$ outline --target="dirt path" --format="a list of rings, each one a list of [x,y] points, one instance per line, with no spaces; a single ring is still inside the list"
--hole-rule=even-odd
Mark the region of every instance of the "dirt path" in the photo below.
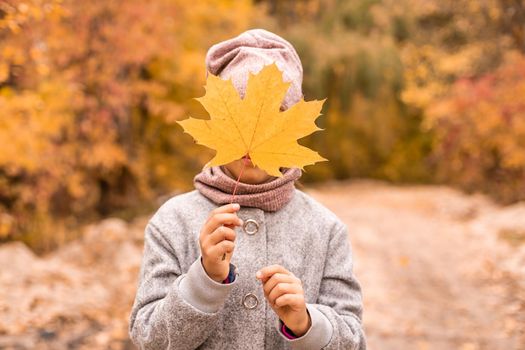
[[[497,269],[498,260],[505,250],[499,251],[491,238],[479,236],[492,234],[475,228],[488,226],[476,220],[497,209],[482,197],[468,197],[448,188],[432,187],[395,187],[368,181],[312,189],[308,191],[347,223],[355,257],[355,272],[363,287],[365,306],[364,320],[370,349],[387,350],[432,350],[525,349],[525,339],[523,335],[524,311],[522,301],[515,295],[516,289],[511,278]]]

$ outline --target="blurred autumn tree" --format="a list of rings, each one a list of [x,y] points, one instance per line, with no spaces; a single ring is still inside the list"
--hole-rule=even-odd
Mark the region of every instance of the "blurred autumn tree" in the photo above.
[[[134,0],[100,1],[45,0],[12,0],[0,2],[0,144],[0,237],[24,239],[37,249],[45,250],[65,238],[56,222],[75,224],[80,219],[89,220],[116,210],[148,204],[156,195],[188,186],[188,178],[200,168],[205,153],[195,147],[188,147],[188,137],[178,136],[174,122],[195,108],[190,99],[202,94],[205,76],[204,55],[208,47],[215,42],[244,30],[250,19],[250,3],[245,1],[203,1],[161,0],[150,2]]]
[[[155,208],[154,197],[176,190],[189,190],[192,178],[214,152],[196,144],[174,122],[189,115],[202,116],[206,113],[192,98],[204,95],[204,54],[211,45],[255,26],[270,29],[292,41],[304,64],[304,90],[306,100],[328,98],[318,125],[325,129],[300,141],[330,160],[305,169],[304,181],[358,177],[372,177],[396,181],[435,181],[458,185],[468,190],[484,190],[505,201],[525,199],[525,162],[523,94],[525,37],[525,2],[521,0],[310,0],[296,1],[158,0],[147,2],[135,0],[91,1],[55,0],[0,0],[0,231],[0,240],[21,239],[40,250],[46,250],[66,239],[76,224],[123,211]]]
[[[307,181],[331,178],[340,179],[351,177],[372,177],[398,181],[420,181],[429,179],[425,160],[431,136],[420,131],[421,114],[416,110],[408,110],[400,98],[404,87],[403,66],[397,44],[406,37],[403,13],[392,13],[389,6],[382,1],[372,0],[341,1],[335,0],[282,1],[257,1],[271,16],[258,19],[262,26],[273,28],[292,42],[297,49],[304,65],[304,91],[306,99],[328,98],[318,125],[326,130],[299,141],[317,150],[330,161],[306,169],[304,177]]]
[[[469,191],[483,191],[506,203],[525,199],[525,156],[524,129],[525,117],[524,102],[525,4],[522,0],[443,0],[424,1],[411,0],[404,2],[392,2],[391,11],[406,13],[407,38],[399,45],[405,68],[404,72],[406,87],[403,93],[403,101],[425,112],[423,130],[434,132],[430,165],[435,170],[434,179],[443,183],[456,184]]]
[[[436,132],[433,150],[433,154],[438,164],[437,176],[447,182],[457,184],[470,191],[482,189],[496,197],[508,202],[525,199],[525,59],[524,55],[509,55],[503,65],[495,71],[476,78],[464,78],[456,81],[447,96],[432,104],[428,111],[428,117]]]

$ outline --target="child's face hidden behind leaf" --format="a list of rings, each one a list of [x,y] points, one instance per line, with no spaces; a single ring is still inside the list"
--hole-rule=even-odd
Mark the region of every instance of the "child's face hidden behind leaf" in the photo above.
[[[242,170],[242,175],[239,182],[250,184],[259,184],[269,182],[277,178],[268,174],[268,173],[253,164],[250,159],[242,158],[229,163],[222,166],[222,168],[226,174],[235,180],[237,180]],[[244,170],[243,167],[243,162],[244,164]]]

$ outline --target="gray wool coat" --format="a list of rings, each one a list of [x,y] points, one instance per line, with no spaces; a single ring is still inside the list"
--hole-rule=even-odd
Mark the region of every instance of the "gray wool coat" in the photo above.
[[[218,283],[209,277],[202,266],[199,242],[200,231],[211,210],[219,206],[195,190],[174,196],[161,206],[149,221],[145,230],[145,243],[136,296],[130,314],[129,333],[133,343],[142,349],[316,349],[365,350],[366,342],[361,320],[363,307],[361,288],[353,273],[352,253],[346,225],[331,211],[307,194],[295,188],[293,199],[277,212],[268,212],[252,207],[241,207],[237,214],[245,223],[245,227],[236,227],[235,248],[229,265],[236,273],[235,281],[228,284]],[[307,333],[297,339],[288,339],[279,330],[280,320],[265,299],[261,282],[254,275],[260,268],[279,263],[301,279],[307,308],[311,318],[311,326]],[[247,223],[250,218],[256,222]]]

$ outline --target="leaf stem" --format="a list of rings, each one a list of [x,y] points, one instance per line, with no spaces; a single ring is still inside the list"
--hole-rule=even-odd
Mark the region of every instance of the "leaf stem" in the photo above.
[[[233,203],[235,196],[236,191],[244,170],[246,165],[248,161],[247,155],[246,155],[241,159],[245,160],[243,162],[243,167],[242,165],[241,171],[236,182],[232,195],[230,202],[230,204]],[[226,254],[225,252],[222,257],[222,260],[225,260]]]
[[[243,167],[242,165],[241,171],[239,175],[235,185],[230,203],[230,204],[233,203],[234,197],[235,199],[235,194],[239,183],[246,165],[248,161],[247,155],[246,155],[241,159],[245,160],[243,162]]]

